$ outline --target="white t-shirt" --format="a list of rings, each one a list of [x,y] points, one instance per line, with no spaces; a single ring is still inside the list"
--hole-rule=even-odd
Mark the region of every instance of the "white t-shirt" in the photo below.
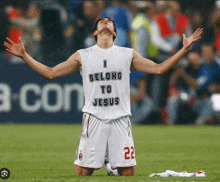
[[[85,104],[82,111],[89,113],[102,120],[106,122],[115,119],[125,116],[131,116],[130,105],[130,68],[132,60],[132,53],[133,49],[129,48],[121,47],[114,45],[112,47],[105,49],[101,48],[96,45],[89,48],[78,50],[81,56],[82,68],[81,73],[83,80],[83,86],[85,98]]]

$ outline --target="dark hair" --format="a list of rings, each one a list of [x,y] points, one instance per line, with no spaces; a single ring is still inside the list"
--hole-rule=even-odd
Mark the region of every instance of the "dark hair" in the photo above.
[[[114,28],[114,32],[118,33],[117,32],[116,26],[114,21],[115,20],[113,20],[109,17],[102,17],[98,19],[95,23],[93,29],[94,33],[97,29],[97,26],[99,22],[100,21],[105,18],[106,18],[111,21],[113,22]],[[96,43],[97,41],[97,36],[98,35],[94,36]],[[113,36],[113,42],[115,40],[116,36]]]

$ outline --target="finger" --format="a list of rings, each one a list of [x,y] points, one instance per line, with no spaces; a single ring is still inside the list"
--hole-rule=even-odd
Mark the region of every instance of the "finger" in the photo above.
[[[9,43],[14,44],[14,42],[7,37],[6,40],[7,38],[8,42],[11,42]]]
[[[10,49],[11,49],[12,46],[9,44],[5,42],[4,41],[4,46]]]
[[[201,29],[199,33],[201,35],[203,33],[203,29]]]
[[[193,35],[196,35],[198,32],[200,28],[197,28],[195,32],[194,31]]]
[[[203,32],[204,31],[200,31],[196,36],[194,36],[195,39],[201,37],[201,35]]]
[[[201,30],[201,28],[199,28],[194,32],[194,36],[197,36],[197,33],[198,35]]]
[[[201,28],[196,29],[199,30],[195,32],[196,37],[197,35],[201,35],[201,34],[203,31],[203,29]]]
[[[197,37],[199,38],[193,39],[196,41],[200,39],[201,39],[201,37]]]
[[[6,49],[6,51],[10,52],[9,53],[13,54],[13,53],[10,49]]]
[[[196,42],[198,40],[202,38],[200,37],[196,37],[198,38],[194,38],[192,41],[192,42]]]
[[[19,38],[19,42],[21,43],[22,42],[21,35]]]
[[[184,33],[183,35],[183,39],[186,39],[186,35]]]
[[[12,45],[6,42],[4,42],[5,47],[7,44],[7,46],[11,46]]]

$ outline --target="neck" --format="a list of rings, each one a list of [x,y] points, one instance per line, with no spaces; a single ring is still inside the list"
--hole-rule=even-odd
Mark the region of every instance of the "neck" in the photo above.
[[[97,37],[97,44],[100,48],[104,48],[105,49],[109,48],[113,46],[113,36],[114,35],[110,36],[106,34],[99,34]]]
[[[171,16],[169,17],[176,19],[176,15],[175,17],[172,13],[168,11],[167,14],[167,16]]]

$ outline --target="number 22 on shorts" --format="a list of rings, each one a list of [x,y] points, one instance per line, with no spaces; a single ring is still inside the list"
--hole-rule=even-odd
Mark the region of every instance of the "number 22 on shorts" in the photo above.
[[[129,147],[124,147],[125,153],[125,159],[131,159],[129,158],[133,159],[135,158],[134,155],[134,148],[132,145],[129,149]]]

